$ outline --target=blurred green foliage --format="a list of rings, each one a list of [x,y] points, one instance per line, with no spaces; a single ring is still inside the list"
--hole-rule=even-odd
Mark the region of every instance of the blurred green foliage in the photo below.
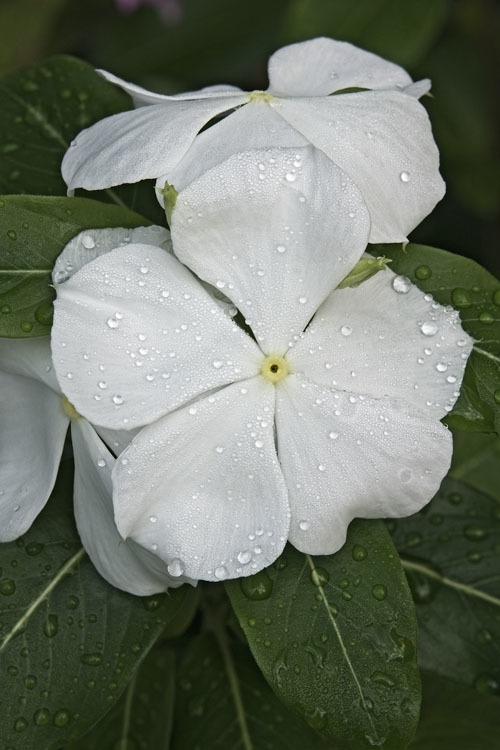
[[[181,18],[167,25],[153,8],[145,7],[130,15],[120,14],[112,0],[0,0],[0,73],[5,73],[54,53],[69,53],[157,91],[171,92],[186,90],[213,83],[226,82],[252,89],[267,87],[266,66],[268,54],[282,45],[320,35],[347,40],[406,66],[414,78],[429,77],[433,79],[433,98],[425,98],[442,158],[442,170],[448,186],[447,195],[430,217],[412,234],[412,241],[437,245],[472,257],[498,275],[500,271],[500,255],[498,251],[500,166],[497,79],[500,62],[498,49],[500,6],[493,0],[240,0],[181,0]]]

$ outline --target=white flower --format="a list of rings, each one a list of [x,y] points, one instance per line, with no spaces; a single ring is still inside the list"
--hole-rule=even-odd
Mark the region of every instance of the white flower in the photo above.
[[[104,578],[117,587],[134,594],[147,595],[178,586],[187,579],[171,578],[163,561],[131,540],[124,543],[117,530],[113,515],[111,475],[115,459],[93,428],[62,394],[53,370],[49,341],[46,337],[22,340],[0,339],[0,523],[0,542],[10,541],[24,534],[47,502],[54,485],[68,428],[70,424],[75,460],[74,505],[77,527],[83,544],[93,563]],[[71,259],[75,270],[83,265],[86,254],[98,255],[100,242],[94,242],[92,235],[86,231],[69,243],[65,256],[66,276],[70,273],[67,261]],[[159,244],[169,234],[159,227],[154,229],[122,230],[103,230],[100,235],[105,244],[113,239],[115,246],[128,234],[139,236],[144,242],[155,238]],[[134,432],[100,429],[100,433],[118,454],[130,441]],[[62,258],[54,275],[61,272]],[[92,248],[86,247],[91,238]]]
[[[312,144],[323,152],[349,176],[360,189],[371,215],[370,242],[400,242],[434,207],[444,194],[444,184],[438,171],[439,159],[426,112],[417,99],[431,88],[428,80],[413,84],[408,74],[400,67],[348,43],[320,38],[282,48],[269,59],[269,90],[246,93],[229,85],[216,86],[175,96],[166,96],[149,92],[101,70],[105,77],[131,94],[137,109],[108,117],[80,133],[64,157],[61,170],[70,192],[79,187],[94,190],[156,177],[160,188],[168,181],[180,190],[206,171],[236,152],[273,146],[296,147]],[[223,113],[228,116],[197,135],[206,124]],[[347,94],[341,92],[350,88],[369,89]]]
[[[318,151],[309,147],[300,152],[279,149],[239,154],[200,178],[180,194],[172,215],[172,238],[176,255],[207,282],[224,291],[244,315],[256,338],[251,338],[224,312],[186,267],[166,251],[137,243],[116,249],[87,265],[58,288],[52,342],[56,371],[66,393],[82,414],[108,428],[132,427],[147,422],[118,460],[113,473],[115,517],[120,534],[152,550],[174,570],[196,579],[216,580],[251,574],[272,563],[288,539],[302,552],[330,555],[342,545],[352,517],[405,516],[418,510],[433,497],[450,464],[452,441],[449,432],[439,421],[456,400],[472,340],[462,331],[457,313],[440,305],[386,269],[355,288],[335,289],[363,253],[369,230],[369,215],[357,188]],[[97,400],[102,367],[106,369],[106,396]],[[291,159],[300,162],[293,183],[287,180]],[[89,354],[84,368],[81,364],[82,351]]]

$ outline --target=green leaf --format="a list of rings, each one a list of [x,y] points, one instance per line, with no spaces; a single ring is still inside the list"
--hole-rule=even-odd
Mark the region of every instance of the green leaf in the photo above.
[[[135,227],[149,224],[148,220],[122,207],[81,198],[64,198],[36,196],[4,196],[0,201],[0,336],[23,338],[49,334],[52,320],[52,302],[55,295],[52,287],[51,273],[55,260],[72,237],[86,229],[112,227]]]
[[[82,129],[105,117],[130,107],[130,97],[106,81],[87,63],[65,56],[57,56],[48,59],[42,63],[5,77],[0,82],[0,193],[28,193],[46,195],[66,195],[66,186],[60,174],[61,160],[71,141]]]
[[[300,41],[317,36],[327,36],[348,41],[372,51],[404,66],[413,65],[423,57],[436,38],[446,19],[450,4],[447,0],[407,0],[403,4],[398,0],[334,0],[292,0],[285,30],[286,41]]]
[[[182,608],[174,618],[169,623],[162,634],[162,639],[174,639],[179,637],[184,634],[191,624],[196,614],[198,608],[200,596],[200,591],[199,587],[194,587],[188,586],[186,596]]]
[[[98,120],[131,107],[131,98],[117,87],[109,83],[85,62],[67,56],[55,56],[39,64],[8,76],[0,81],[0,193],[13,194],[66,195],[66,186],[60,174],[60,165],[65,152],[78,133]],[[164,213],[155,196],[154,181],[145,181],[93,193],[78,190],[78,194],[128,207],[146,216],[155,223],[164,224]]]
[[[449,474],[452,478],[460,480],[479,491],[500,502],[500,485],[499,478],[500,456],[500,439],[494,435],[476,433],[456,432],[453,437],[453,455],[451,468]]]
[[[264,680],[245,645],[229,639],[226,633],[220,632],[218,639],[209,633],[202,634],[188,642],[182,654],[179,666],[176,699],[176,708],[172,750],[263,750],[268,747],[277,750],[327,750],[331,747],[307,727],[300,718],[281,704]]]
[[[19,750],[30,747],[54,750],[82,735],[111,708],[130,681],[137,667],[168,623],[177,616],[189,594],[189,586],[174,590],[170,594],[141,598],[128,595],[109,585],[97,573],[85,554],[74,525],[72,506],[72,472],[70,462],[63,462],[58,482],[46,509],[42,512],[28,533],[15,542],[0,545],[0,736],[5,746]]]
[[[468,362],[460,396],[452,411],[445,419],[452,428],[479,431],[500,431],[500,282],[473,260],[439,249],[421,245],[409,244],[403,249],[398,245],[373,245],[370,251],[377,255],[382,251],[393,260],[390,268],[396,273],[405,275],[422,290],[429,293],[442,305],[451,305],[459,311],[463,327],[476,341]]]
[[[387,750],[404,750],[414,733],[419,711],[420,688],[415,656],[416,624],[411,598],[396,552],[381,522],[356,521],[351,524],[346,544],[337,554],[327,557],[309,557],[289,546],[273,566],[255,576],[227,583],[227,591],[256,660],[264,675],[283,702],[303,715],[312,726],[344,750],[358,750],[363,747],[379,746]]]
[[[64,750],[102,750],[106,748],[121,750],[131,750],[136,747],[154,750],[168,750],[170,746],[170,738],[172,730],[175,689],[175,661],[173,652],[160,645],[151,650],[137,670],[121,698],[99,723],[79,741],[66,746]]]
[[[434,675],[423,674],[423,701],[421,719],[414,742],[410,746],[410,750],[494,750],[498,745],[500,734],[500,705],[498,699],[487,696],[480,696],[473,690],[461,687],[447,680],[438,678]]]
[[[438,493],[425,511],[406,519],[389,522],[416,604],[419,623],[419,661],[422,668],[476,689],[483,694],[500,694],[500,662],[498,648],[500,637],[500,502],[479,492],[460,481],[445,479]]]

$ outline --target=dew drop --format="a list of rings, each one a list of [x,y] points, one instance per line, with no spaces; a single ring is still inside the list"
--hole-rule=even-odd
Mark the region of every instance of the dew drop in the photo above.
[[[82,244],[85,249],[90,249],[88,250],[95,248],[95,243],[96,245],[94,238],[90,235],[84,235],[82,238]]]
[[[461,308],[467,308],[471,306],[472,302],[469,293],[466,289],[462,288],[455,288],[451,294],[451,300],[454,307]]]
[[[313,584],[318,587],[326,585],[330,581],[330,576],[327,570],[321,567],[315,567],[311,572],[310,577]]]
[[[173,558],[167,566],[167,570],[169,574],[173,577],[179,577],[183,575],[185,569],[183,564],[181,560],[177,558]]]
[[[223,580],[223,579],[227,578],[228,574],[226,567],[222,565],[222,566],[217,567],[214,572],[215,577],[219,580]]]
[[[300,530],[305,531],[307,531],[308,530],[310,525],[308,521],[304,520],[302,520],[299,522],[299,526]]]
[[[410,180],[410,174],[406,171],[402,171],[399,176],[400,176],[400,180],[404,183],[408,183]]]
[[[102,663],[103,659],[103,655],[97,652],[92,653],[83,653],[80,657],[80,661],[84,664],[88,666],[98,666]]]
[[[438,327],[434,322],[426,321],[420,327],[421,332],[426,336],[434,336],[438,331]]]
[[[113,395],[112,400],[115,405],[122,405],[124,401],[123,397],[119,395]]]
[[[432,273],[432,272],[429,266],[425,265],[421,265],[416,268],[414,273],[415,273],[416,278],[420,280],[426,280],[431,277]]]
[[[387,595],[387,588],[382,584],[377,584],[373,586],[372,590],[372,594],[377,601],[381,601],[385,599]]]
[[[343,325],[340,330],[341,334],[346,337],[351,335],[352,333],[352,329],[351,327],[347,325]]]
[[[352,556],[355,561],[361,561],[365,560],[368,554],[366,548],[359,544],[355,544],[352,550]]]
[[[402,294],[406,294],[410,291],[412,284],[408,277],[401,275],[393,277],[392,286],[395,292]]]
[[[252,556],[250,551],[246,550],[247,551],[242,551],[238,553],[237,558],[239,563],[244,564],[248,564],[246,563],[250,562]]]
[[[259,601],[267,599],[271,595],[273,587],[273,582],[265,570],[263,570],[256,574],[255,575],[240,579],[240,587],[244,595],[249,599],[253,601]]]

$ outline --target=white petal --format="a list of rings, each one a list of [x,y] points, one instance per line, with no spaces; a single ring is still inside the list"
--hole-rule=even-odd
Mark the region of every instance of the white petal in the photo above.
[[[52,335],[54,366],[63,390],[79,412],[95,424],[116,429],[128,429],[148,423],[209,390],[254,375],[259,371],[262,355],[252,339],[236,326],[189,272],[171,255],[159,248],[135,244],[111,251],[85,266],[69,280],[58,287]]]
[[[113,454],[116,456],[123,452],[140,430],[142,428],[137,428],[129,430],[115,430],[103,427],[96,426],[95,429],[100,438],[101,438]]]
[[[431,88],[431,83],[430,79],[422,79],[422,80],[412,83],[404,87],[403,91],[408,95],[414,96],[418,99],[429,92]]]
[[[117,76],[105,70],[100,69],[96,71],[110,82],[118,86],[128,93],[133,99],[135,106],[141,106],[153,104],[158,104],[167,101],[180,101],[188,99],[204,99],[218,97],[222,95],[233,96],[243,90],[238,87],[227,84],[221,84],[209,86],[196,90],[174,95],[164,95],[149,91],[135,84],[125,81]]]
[[[88,229],[81,232],[71,239],[57,259],[53,270],[52,277],[54,284],[63,283],[89,262],[112,250],[125,245],[134,244],[152,245],[163,248],[168,252],[172,252],[170,233],[165,227],[153,225],[133,229],[120,227],[99,229]]]
[[[302,338],[287,356],[292,371],[303,373],[314,382],[337,389],[367,394],[376,398],[403,399],[415,407],[438,419],[450,411],[458,396],[468,356],[474,342],[462,329],[458,312],[435,303],[430,295],[425,295],[405,277],[398,276],[386,269],[356,287],[335,290],[321,307]]]
[[[19,375],[39,381],[60,395],[60,388],[53,368],[49,336],[27,339],[16,339],[0,338],[0,370],[11,375]]]
[[[401,67],[365,50],[360,49],[352,44],[323,37],[285,46],[271,56],[268,67],[270,84],[269,89],[273,94],[289,96],[325,96],[335,91],[353,87],[373,89],[399,88],[412,83],[411,78]]]
[[[166,566],[162,561],[150,552],[131,541],[124,541],[117,530],[113,515],[111,472],[114,464],[114,459],[88,422],[83,419],[72,420],[72,437],[75,461],[74,505],[77,528],[86,551],[100,574],[112,585],[133,594],[143,596],[163,591],[171,587],[177,587],[185,581],[181,578],[176,579],[169,576]]]
[[[372,225],[369,242],[374,243],[397,242],[405,241],[407,235],[434,207],[444,194],[444,184],[439,173],[439,157],[426,111],[414,96],[394,91],[367,91],[330,97],[274,100],[271,104],[281,116],[328,156],[348,174],[360,190],[370,212]]]
[[[246,100],[245,96],[234,95],[225,97],[220,95],[211,98],[180,101],[166,101],[162,103],[120,113],[101,120],[79,134],[66,153],[62,162],[62,174],[70,192],[79,187],[91,190],[95,190],[125,183],[132,183],[147,179],[153,179],[172,170],[184,155],[200,129],[212,118],[241,104]]]
[[[403,402],[365,398],[317,386],[301,376],[291,375],[278,387],[276,414],[279,456],[289,491],[292,516],[289,539],[301,551],[312,554],[332,554],[344,544],[348,525],[354,517],[375,518],[407,516],[420,510],[435,494],[450,465],[452,450],[452,435],[442,424],[411,408]]]
[[[283,549],[287,537],[289,520],[287,495],[274,444],[274,387],[260,377],[232,385],[198,402],[195,407],[186,407],[143,429],[118,461],[113,475],[115,516],[122,535],[131,537],[156,553],[169,564],[169,571],[205,580],[219,580],[252,574],[273,562]]]
[[[320,304],[357,261],[365,248],[369,229],[369,217],[360,195],[353,183],[318,150],[308,147],[300,149],[280,149],[256,150],[235,155],[222,164],[209,171],[179,194],[172,216],[171,227],[174,253],[202,278],[221,288],[246,318],[265,353],[284,353],[293,337],[301,332]]]
[[[15,539],[27,531],[48,500],[56,479],[69,420],[62,410],[61,397],[43,383],[30,377],[0,372],[0,542],[6,542]],[[2,357],[2,368],[9,363]]]
[[[256,100],[240,108],[198,135],[193,144],[182,160],[172,172],[159,178],[156,187],[163,187],[166,180],[180,191],[208,170],[224,161],[236,153],[253,149],[267,148],[273,146],[296,148],[309,145],[306,139],[278,115],[266,102]]]

